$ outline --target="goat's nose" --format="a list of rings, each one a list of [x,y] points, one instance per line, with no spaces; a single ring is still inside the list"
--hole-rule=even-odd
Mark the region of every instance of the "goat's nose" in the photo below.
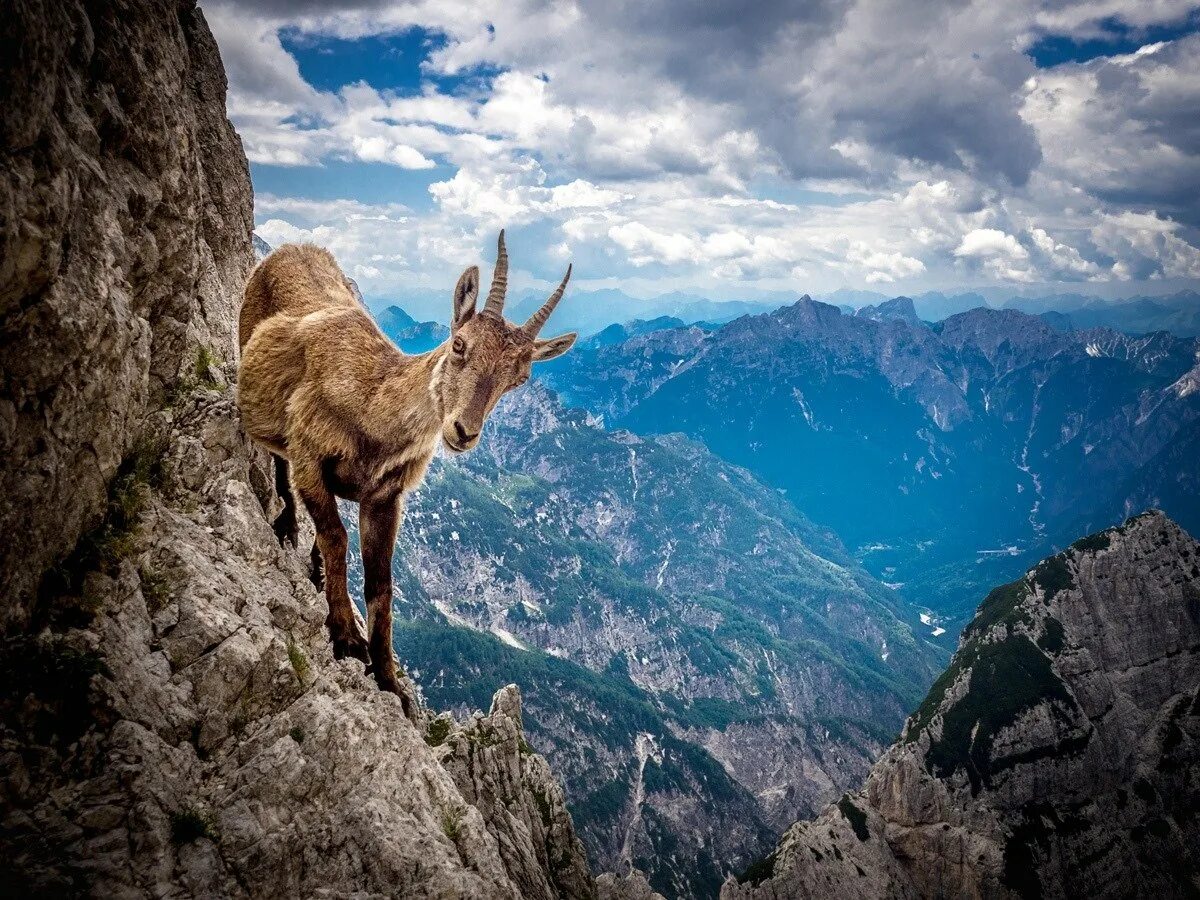
[[[468,433],[460,421],[455,420],[454,425],[456,433],[461,443],[466,444],[474,440],[479,435],[478,431],[472,433]]]

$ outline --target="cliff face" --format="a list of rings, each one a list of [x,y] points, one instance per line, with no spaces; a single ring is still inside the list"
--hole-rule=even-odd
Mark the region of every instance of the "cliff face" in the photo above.
[[[423,732],[405,720],[396,697],[378,692],[357,663],[333,661],[322,627],[325,609],[296,553],[281,551],[267,522],[277,506],[265,457],[243,437],[228,382],[235,369],[234,323],[241,285],[251,263],[251,189],[241,145],[224,116],[224,78],[214,42],[194,3],[128,1],[108,4],[19,2],[0,24],[4,45],[19,51],[0,60],[4,102],[0,306],[5,345],[0,420],[5,451],[0,666],[0,852],[6,860],[6,891],[54,895],[363,896],[593,897],[595,886],[556,780],[521,737],[519,693],[512,687],[498,691],[489,714],[462,723],[426,717]]]
[[[1197,763],[1200,758],[1200,545],[1160,513],[1148,513],[1078,542],[1068,550],[1044,561],[1019,581],[992,591],[967,631],[950,667],[906,726],[903,736],[874,767],[862,791],[847,795],[814,820],[793,825],[773,855],[723,891],[723,898],[980,896],[1192,896],[1200,885]]]
[[[21,626],[35,618],[40,575],[74,548],[82,534],[99,523],[106,488],[137,439],[147,409],[170,392],[192,365],[198,345],[232,360],[233,298],[250,266],[251,193],[244,154],[224,111],[225,79],[214,41],[195,6],[146,0],[107,4],[19,0],[0,21],[0,91],[3,174],[0,178],[0,323],[5,349],[1,362],[0,435],[4,457],[0,526],[8,537],[0,547],[0,591],[6,598],[2,624]]]

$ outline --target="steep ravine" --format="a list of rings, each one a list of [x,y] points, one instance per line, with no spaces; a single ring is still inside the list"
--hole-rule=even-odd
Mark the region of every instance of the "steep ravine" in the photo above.
[[[405,720],[396,697],[378,692],[357,663],[333,661],[323,631],[324,606],[296,553],[280,549],[268,524],[276,505],[264,455],[246,442],[233,401],[234,324],[241,285],[251,263],[251,191],[245,157],[224,112],[225,82],[215,44],[195,3],[140,0],[95,4],[19,2],[1,22],[3,45],[17,51],[0,59],[4,138],[0,204],[0,283],[3,473],[3,643],[0,652],[0,852],[5,860],[5,890],[19,895],[216,896],[595,897],[596,888],[555,777],[522,737],[519,692],[498,690],[489,713],[461,722],[428,714],[420,730]],[[604,896],[640,895],[642,882],[606,878]]]

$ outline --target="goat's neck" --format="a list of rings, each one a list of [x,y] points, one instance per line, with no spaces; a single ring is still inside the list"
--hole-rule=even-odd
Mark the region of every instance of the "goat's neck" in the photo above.
[[[441,430],[442,418],[437,382],[447,349],[444,345],[414,357],[398,356],[391,364],[371,402],[371,420],[383,426],[382,432],[376,436],[393,447],[426,448],[432,453]]]

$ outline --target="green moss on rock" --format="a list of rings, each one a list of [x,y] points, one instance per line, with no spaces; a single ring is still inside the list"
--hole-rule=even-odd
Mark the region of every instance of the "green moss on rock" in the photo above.
[[[960,768],[966,770],[974,791],[988,781],[993,769],[991,753],[994,740],[1001,730],[1015,723],[1020,715],[1042,702],[1055,702],[1067,705],[1074,703],[1063,683],[1054,672],[1046,655],[1023,634],[1004,640],[981,644],[973,650],[970,666],[970,685],[967,693],[944,712],[941,737],[931,743],[925,763],[931,773],[943,778]]]
[[[1066,553],[1059,553],[1039,563],[1033,574],[1033,579],[1042,587],[1047,601],[1051,600],[1059,593],[1074,587],[1074,578],[1068,565]]]

